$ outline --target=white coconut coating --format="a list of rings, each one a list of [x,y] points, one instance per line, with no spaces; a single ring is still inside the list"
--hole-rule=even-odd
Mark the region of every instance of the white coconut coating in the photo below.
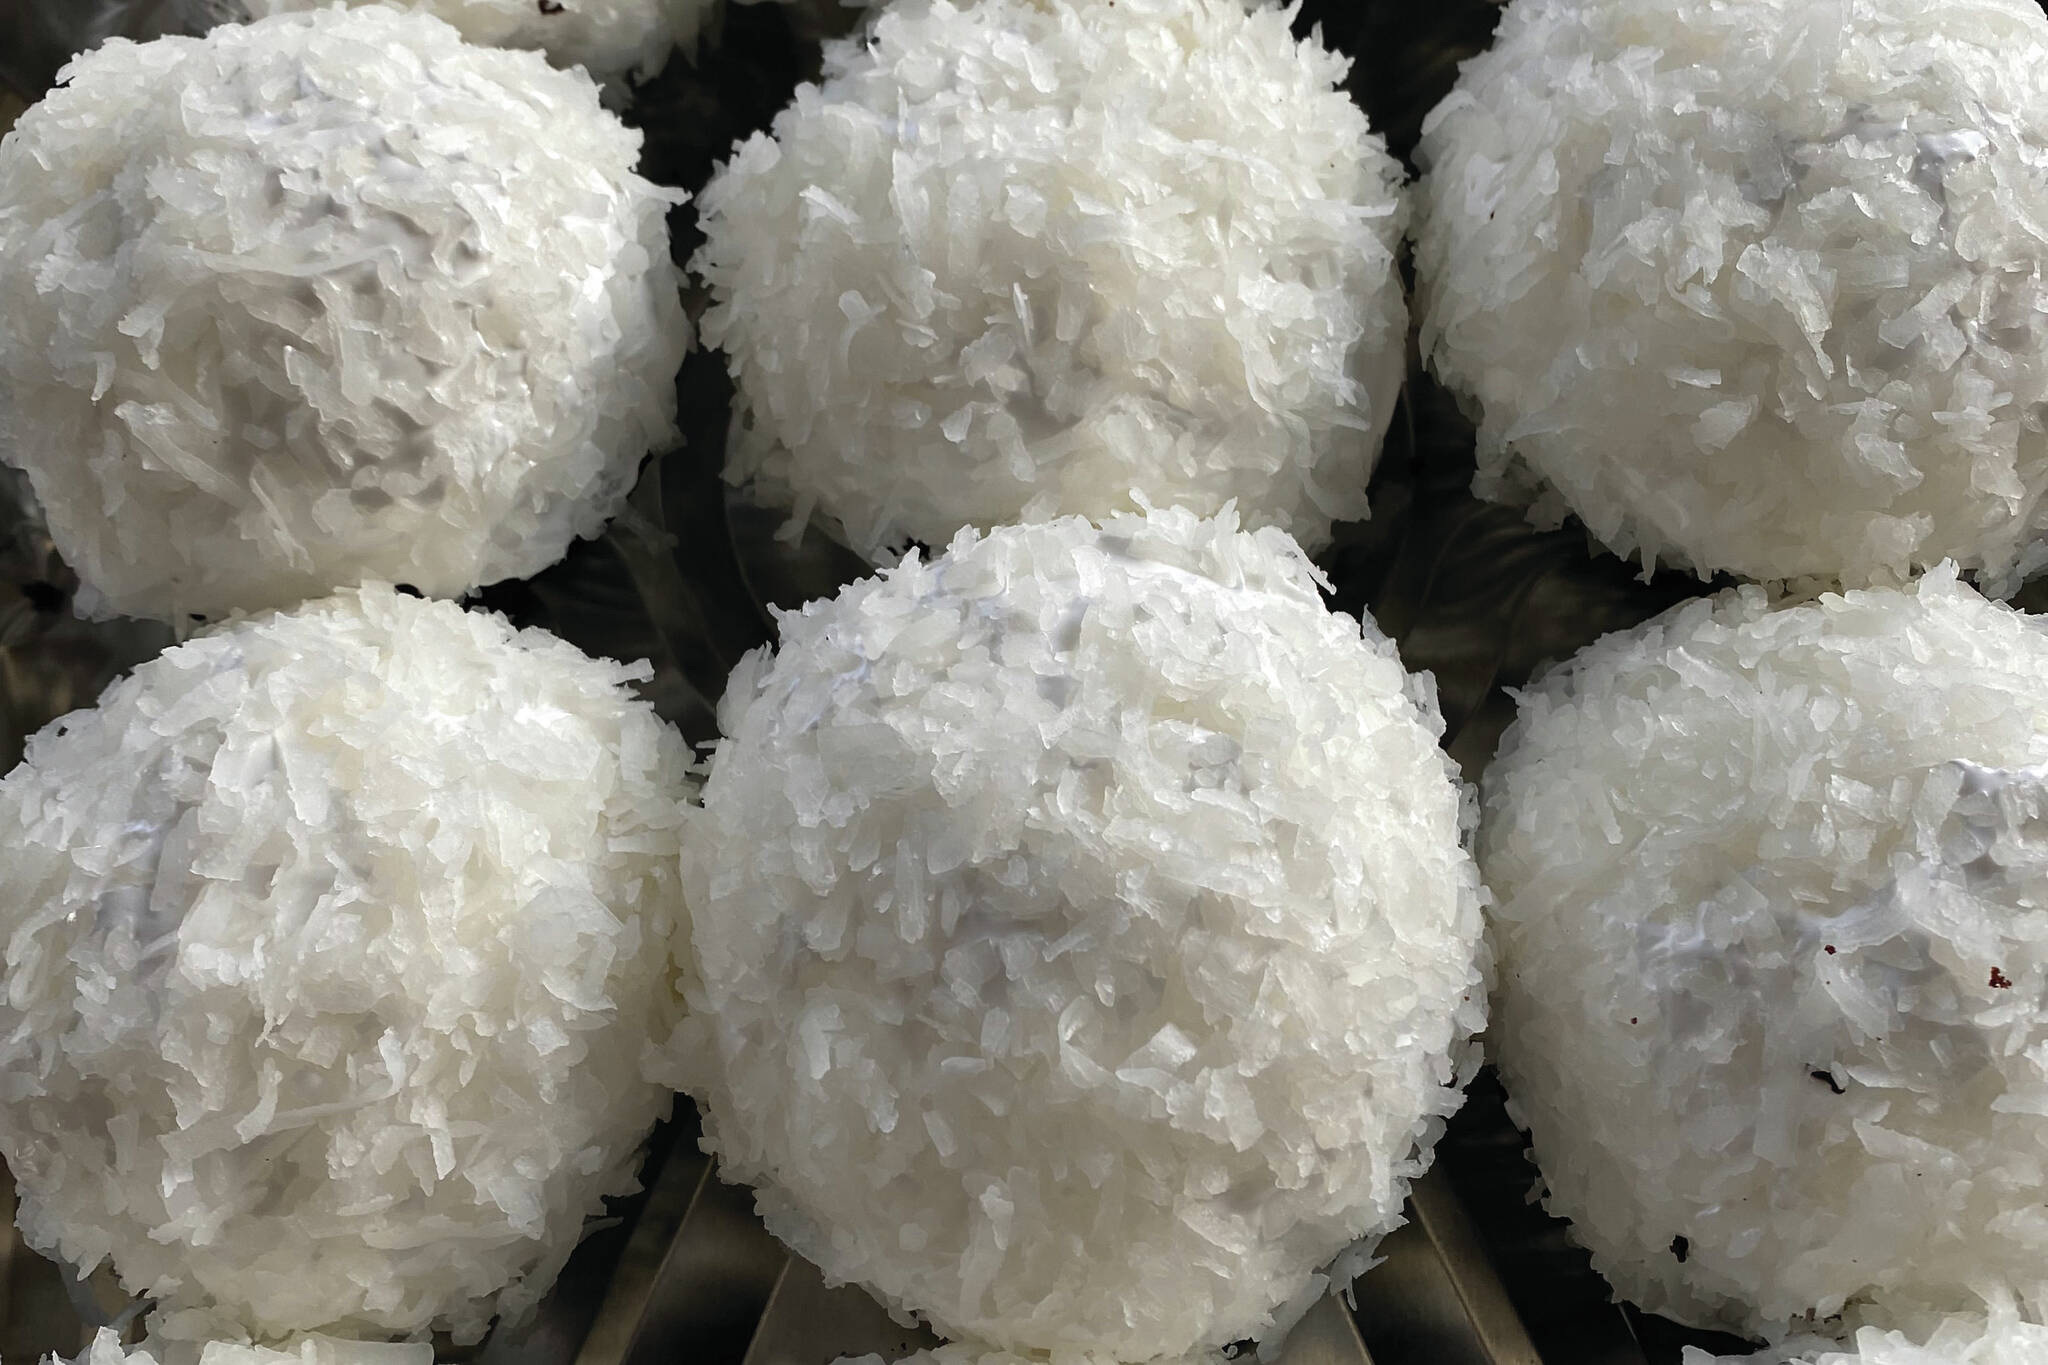
[[[742,663],[721,708],[722,740],[683,851],[697,974],[672,1055],[728,1178],[754,1183],[767,1225],[836,1281],[857,1281],[946,1334],[1014,1352],[1093,1352],[1135,1362],[1260,1336],[1313,1301],[1333,1254],[1392,1227],[1476,1056],[1466,1040],[1483,1022],[1480,885],[1460,835],[1469,806],[1444,754],[1431,682],[1408,675],[1385,637],[1323,607],[1314,570],[1288,536],[1173,510],[962,533],[935,562],[907,561],[781,619],[780,649]]]
[[[2009,1300],[1995,1305],[1988,1318],[1983,1312],[1949,1314],[1927,1331],[1907,1333],[1864,1326],[1847,1344],[1814,1339],[1792,1340],[1758,1354],[1716,1357],[1696,1348],[1685,1348],[1681,1365],[2037,1365],[2048,1358],[2048,1327],[2021,1320]]]
[[[2034,619],[1977,596],[1944,565],[1910,588],[1860,591],[1772,611],[1757,587],[1687,604],[1634,631],[1605,637],[1528,691],[1487,778],[1480,864],[1499,902],[1492,918],[1501,967],[1491,1046],[1559,1213],[1621,1296],[1685,1321],[1763,1336],[1868,1303],[1876,1321],[1907,1291],[1937,1302],[1989,1281],[2048,1304],[2048,689],[2048,632]]]
[[[21,1187],[20,1225],[30,1245],[83,1268],[110,1257],[126,1288],[270,1340],[308,1329],[369,1336],[446,1329],[470,1341],[497,1310],[515,1318],[542,1296],[605,1197],[633,1191],[640,1143],[670,1096],[642,1078],[643,1053],[671,1031],[679,1007],[666,963],[679,912],[676,866],[688,757],[681,739],[625,686],[649,670],[590,659],[548,634],[370,586],[280,614],[237,621],[169,651],[31,740],[25,761],[0,783],[0,925],[8,989],[0,1008],[0,1151]]]
[[[641,138],[603,110],[587,77],[550,69],[538,55],[470,47],[439,20],[378,8],[334,8],[139,45],[112,40],[66,67],[67,82],[27,112],[0,147],[0,456],[28,472],[60,549],[82,578],[82,611],[166,617],[288,605],[364,580],[398,581],[445,596],[544,568],[623,505],[644,454],[674,441],[674,375],[689,341],[663,216],[677,197],[633,173]]]
[[[133,1347],[124,1347],[113,1328],[100,1328],[89,1345],[70,1365],[433,1365],[433,1348],[426,1343],[382,1343],[315,1335],[298,1337],[276,1348],[225,1340],[194,1343],[149,1339]],[[58,1365],[57,1358],[45,1357],[46,1365]]]
[[[581,66],[598,82],[612,88],[654,76],[663,68],[677,47],[693,51],[699,31],[716,0],[347,0],[351,4],[380,3],[432,15],[453,25],[468,42],[494,47],[543,50],[557,67]],[[319,8],[335,0],[230,0],[253,17]]]
[[[1247,524],[1281,526],[1313,550],[1328,541],[1330,521],[1366,515],[1365,488],[1405,372],[1406,306],[1394,259],[1405,219],[1401,169],[1341,89],[1349,60],[1290,34],[1291,10],[1226,0],[984,0],[899,0],[858,38],[827,46],[823,84],[802,86],[768,133],[744,141],[699,197],[706,243],[691,263],[713,292],[704,336],[726,350],[740,401],[727,475],[803,521],[816,512],[855,549],[886,563],[911,540],[942,547],[958,529],[1133,508],[1135,496],[1212,515],[1233,499]]]
[[[1534,499],[1533,518],[1553,524],[1569,510],[1617,554],[1764,580],[1808,577],[1866,586],[1953,558],[2003,596],[2040,560],[2048,466],[2048,170],[2048,20],[2030,0],[1514,0],[1489,51],[1471,61],[1423,128],[1416,263],[1424,352],[1479,419],[1478,492],[1502,500]]]

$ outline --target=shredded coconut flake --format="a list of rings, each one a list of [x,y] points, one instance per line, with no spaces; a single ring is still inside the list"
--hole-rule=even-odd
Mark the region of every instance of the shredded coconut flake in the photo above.
[[[132,1348],[124,1347],[113,1328],[100,1328],[87,1348],[71,1365],[433,1365],[433,1348],[425,1343],[388,1344],[315,1335],[297,1337],[275,1348],[230,1340],[209,1341],[202,1343],[150,1339]],[[55,1355],[45,1357],[45,1365],[60,1365]]]
[[[1811,578],[1865,586],[1953,558],[2003,595],[2043,561],[2048,470],[2048,32],[2048,20],[2030,0],[1517,0],[1505,12],[1492,50],[1472,60],[1424,127],[1416,263],[1424,352],[1479,416],[1478,492],[1533,504],[1532,518],[1553,525],[1568,510],[1617,553],[1764,580]]]
[[[380,3],[430,14],[453,25],[467,41],[485,46],[543,50],[558,67],[579,66],[622,98],[631,83],[656,76],[678,46],[691,53],[714,0],[349,0],[350,4]],[[186,0],[191,3],[233,6],[254,17],[319,8],[335,0]]]
[[[1394,258],[1406,215],[1399,167],[1341,88],[1349,61],[1289,32],[1292,10],[1225,0],[988,0],[958,8],[941,0],[899,0],[858,38],[827,46],[823,84],[803,86],[772,128],[742,144],[700,196],[707,242],[692,263],[713,291],[705,338],[726,349],[741,401],[727,475],[804,520],[814,509],[856,549],[881,562],[913,540],[941,546],[960,528],[1132,508],[1134,496],[1214,514],[1233,498],[1249,523],[1286,528],[1312,549],[1328,541],[1331,520],[1364,517],[1366,484],[1404,375],[1407,313]]]
[[[1848,1343],[1816,1338],[1794,1338],[1755,1355],[1716,1357],[1696,1348],[1685,1348],[1681,1365],[2038,1365],[2048,1358],[2048,1327],[2022,1321],[2006,1295],[1995,1300],[1989,1318],[1982,1312],[1944,1315],[1925,1331],[1903,1332],[1864,1327]]]
[[[379,8],[329,9],[142,44],[114,39],[65,68],[65,83],[26,113],[0,147],[0,456],[28,472],[64,557],[81,575],[81,610],[174,618],[290,604],[374,578],[449,596],[545,568],[622,506],[644,455],[674,442],[674,375],[690,340],[663,217],[679,196],[633,174],[641,138],[603,110],[587,77],[551,70],[539,56],[470,47],[439,20]]]
[[[721,709],[722,742],[684,844],[694,939],[690,1013],[670,1050],[677,1076],[703,1101],[707,1139],[728,1178],[756,1183],[767,1224],[827,1273],[992,1349],[1154,1359],[1264,1334],[1327,1286],[1318,1270],[1349,1243],[1390,1230],[1476,1059],[1467,1038],[1483,1024],[1482,889],[1460,838],[1472,809],[1437,741],[1442,728],[1428,677],[1411,678],[1379,631],[1324,609],[1313,568],[1287,535],[1175,510],[967,533],[931,564],[916,558],[781,619],[780,650],[742,663]]]
[[[1559,1213],[1623,1297],[1685,1321],[1763,1336],[1860,1307],[1881,1327],[1902,1296],[1963,1296],[1979,1282],[2012,1284],[2038,1312],[2048,1299],[2048,765],[2048,633],[2039,621],[1981,598],[1944,565],[1910,588],[1859,591],[1774,610],[1756,587],[1685,605],[1634,631],[1604,638],[1528,692],[1488,777],[1480,863],[1499,902],[1492,919],[1501,967],[1492,1046]]]
[[[592,660],[546,633],[370,586],[281,614],[238,621],[171,650],[31,739],[25,761],[0,783],[0,927],[8,988],[0,1007],[0,1151],[21,1186],[20,1227],[31,1245],[84,1269],[110,1257],[126,1288],[159,1298],[184,1337],[232,1323],[264,1340],[303,1330],[479,1335],[494,1310],[516,1317],[542,1296],[604,1198],[632,1191],[641,1140],[670,1097],[643,1077],[643,1052],[671,1032],[679,1009],[665,962],[679,912],[676,868],[688,756],[681,739],[625,686],[648,669]]]

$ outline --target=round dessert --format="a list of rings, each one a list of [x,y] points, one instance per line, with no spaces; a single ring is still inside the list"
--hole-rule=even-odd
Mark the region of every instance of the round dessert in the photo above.
[[[1328,541],[1331,521],[1366,516],[1366,486],[1405,373],[1407,314],[1395,259],[1405,217],[1401,169],[1341,88],[1349,61],[1290,32],[1291,10],[1230,0],[984,0],[959,8],[942,0],[899,0],[858,38],[827,46],[823,84],[804,86],[767,133],[743,142],[699,197],[707,241],[692,262],[713,293],[704,336],[727,351],[740,402],[727,476],[804,522],[815,512],[852,548],[881,563],[912,541],[941,546],[959,529],[1132,509],[1138,498],[1212,515],[1234,499],[1247,524],[1285,528],[1312,551]]]
[[[688,756],[684,743],[626,685],[649,670],[592,660],[550,635],[372,585],[283,613],[244,619],[172,649],[32,739],[24,762],[0,782],[0,929],[8,988],[0,1010],[0,1153],[20,1185],[20,1227],[30,1245],[83,1269],[110,1258],[124,1286],[189,1319],[176,1335],[414,1334],[443,1329],[473,1341],[495,1311],[516,1318],[542,1296],[605,1198],[633,1191],[641,1141],[671,1100],[642,1067],[679,1012],[666,952],[680,914],[676,870]]]
[[[1269,1334],[1315,1301],[1333,1255],[1392,1227],[1477,1057],[1467,1038],[1483,1024],[1482,890],[1461,838],[1471,807],[1444,754],[1431,682],[1409,677],[1385,637],[1323,607],[1315,571],[1288,536],[1173,510],[962,533],[935,562],[907,561],[781,619],[780,647],[737,668],[721,712],[722,740],[682,857],[696,968],[671,1056],[728,1178],[754,1183],[767,1225],[836,1281],[857,1281],[948,1335],[1015,1352],[1095,1352],[1137,1362]]]
[[[427,1343],[382,1343],[315,1335],[296,1337],[276,1348],[225,1340],[191,1343],[150,1338],[132,1348],[124,1346],[114,1328],[100,1328],[87,1348],[70,1365],[433,1365],[433,1348]]]
[[[381,8],[331,9],[138,45],[114,39],[65,68],[65,83],[25,113],[0,148],[0,456],[28,472],[60,549],[81,577],[80,610],[168,618],[291,605],[344,585],[383,579],[450,596],[545,568],[622,506],[644,454],[674,442],[675,374],[689,340],[663,214],[679,198],[632,173],[641,138],[603,110],[587,77],[551,70],[538,55],[469,47],[443,22]]]
[[[1774,610],[1754,586],[1682,606],[1633,631],[1604,637],[1529,691],[1488,775],[1480,850],[1500,967],[1491,1046],[1558,1213],[1623,1298],[1691,1323],[1765,1336],[1849,1309],[1882,1326],[1899,1295],[1967,1297],[1977,1283],[2006,1283],[2044,1303],[2048,1296],[2048,689],[2048,631],[2035,619],[1979,597],[1945,564],[1909,589],[1867,589]]]
[[[2048,17],[2026,0],[1514,0],[1489,51],[1473,60],[1424,126],[1416,266],[1424,352],[1479,420],[1479,493],[1532,504],[1532,519],[1553,525],[1569,511],[1619,555],[1760,579],[1882,584],[1951,557],[2002,596],[2048,557],[2048,242],[2035,226],[2048,212]]]
[[[1908,1333],[1865,1327],[1848,1344],[1816,1339],[1796,1339],[1755,1355],[1717,1357],[1696,1348],[1685,1348],[1681,1365],[2036,1365],[2048,1357],[2048,1327],[2022,1321],[2008,1302],[1987,1319],[1982,1313],[1949,1315],[1928,1333]]]
[[[543,50],[557,67],[581,66],[596,80],[621,95],[631,83],[656,76],[678,47],[691,51],[714,0],[527,0],[347,0],[351,4],[379,3],[430,14],[455,26],[466,40],[485,46]],[[320,8],[335,0],[198,0],[233,7],[255,17]]]

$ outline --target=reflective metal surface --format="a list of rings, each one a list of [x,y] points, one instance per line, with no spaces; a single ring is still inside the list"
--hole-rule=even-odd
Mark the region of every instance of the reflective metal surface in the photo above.
[[[1472,432],[1448,396],[1416,368],[1372,489],[1373,518],[1345,528],[1323,558],[1338,609],[1372,612],[1413,668],[1435,672],[1449,727],[1446,746],[1472,776],[1484,765],[1513,710],[1505,689],[1606,631],[1628,625],[1710,585],[1664,574],[1647,583],[1572,530],[1536,533],[1517,514],[1470,497]],[[1681,1342],[1704,1339],[1618,1309],[1558,1224],[1526,1201],[1535,1176],[1489,1076],[1483,1074],[1378,1266],[1358,1283],[1355,1315],[1329,1299],[1298,1326],[1280,1361],[1298,1365],[1675,1365]],[[694,1116],[685,1112],[656,1135],[643,1192],[586,1242],[533,1322],[449,1355],[486,1365],[820,1365],[845,1352],[895,1357],[930,1339],[894,1323],[857,1289],[831,1289],[762,1230],[747,1192],[719,1182],[697,1148]],[[489,588],[478,603],[557,632],[591,653],[654,660],[649,699],[694,741],[711,736],[713,704],[739,655],[770,638],[771,610],[830,593],[862,570],[846,552],[814,533],[793,546],[775,538],[779,517],[748,506],[718,477],[731,391],[717,356],[695,354],[678,379],[687,445],[648,466],[628,517],[536,579]],[[819,39],[850,26],[854,14],[829,0],[729,7],[713,55],[699,68],[679,60],[642,90],[629,116],[646,134],[644,172],[694,190],[737,137],[762,126],[816,68]],[[12,476],[0,469],[0,767],[14,762],[25,737],[167,643],[163,628],[132,623],[87,626],[69,613],[71,581]],[[1305,0],[1298,23],[1358,57],[1351,88],[1402,155],[1464,57],[1484,46],[1498,12],[1490,0]],[[0,0],[0,87],[0,129],[44,87],[66,54],[113,32],[143,34],[167,22],[164,0]],[[80,1348],[90,1325],[118,1316],[123,1303],[104,1275],[77,1287],[10,1236],[0,1236],[0,1356],[11,1362]],[[686,207],[671,221],[679,259],[695,248],[694,223]]]
[[[1443,1365],[1543,1365],[1534,1346],[1485,1255],[1472,1224],[1439,1170],[1418,1181],[1411,1194],[1409,1223],[1390,1236],[1380,1249],[1385,1262],[1359,1279],[1356,1290],[1361,1323],[1377,1357],[1389,1361],[1433,1360]]]

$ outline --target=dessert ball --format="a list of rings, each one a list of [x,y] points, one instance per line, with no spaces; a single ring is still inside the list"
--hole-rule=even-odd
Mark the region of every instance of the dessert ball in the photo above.
[[[560,67],[581,66],[596,80],[623,95],[627,82],[649,78],[661,71],[676,48],[693,49],[700,28],[715,0],[491,0],[374,0],[405,9],[431,14],[455,26],[466,40],[484,46],[542,50]],[[199,0],[203,3],[232,5],[253,16],[315,9],[334,0]],[[354,5],[373,0],[347,0]]]
[[[1342,89],[1348,60],[1289,32],[1293,11],[1226,0],[979,0],[899,0],[861,37],[827,46],[823,83],[803,86],[771,130],[742,143],[700,196],[706,243],[691,263],[713,292],[704,335],[727,352],[740,402],[727,476],[803,521],[816,513],[852,547],[883,563],[912,540],[942,547],[958,529],[1133,508],[1137,498],[1212,514],[1234,499],[1247,525],[1277,525],[1316,550],[1335,520],[1366,515],[1366,486],[1405,371],[1406,307],[1394,260],[1405,217],[1401,170]]]
[[[932,563],[916,558],[781,619],[780,649],[742,663],[721,708],[722,741],[684,843],[696,971],[671,1059],[705,1111],[706,1139],[728,1178],[754,1183],[767,1225],[836,1281],[855,1281],[949,1335],[1011,1352],[1094,1352],[1136,1362],[1265,1335],[1313,1303],[1334,1254],[1392,1228],[1476,1057],[1466,1039],[1483,1024],[1482,890],[1461,838],[1468,803],[1437,741],[1442,728],[1429,679],[1409,677],[1385,637],[1323,607],[1315,571],[1286,535],[1172,510],[963,533]]]
[[[665,960],[680,912],[675,871],[688,759],[683,741],[625,686],[649,670],[590,659],[543,631],[514,632],[503,620],[369,586],[283,613],[241,620],[172,649],[32,739],[24,762],[0,782],[0,928],[8,989],[0,1007],[0,1151],[20,1186],[20,1227],[31,1245],[83,1269],[110,1258],[124,1285],[195,1321],[179,1335],[226,1323],[268,1341],[297,1331],[478,1336],[494,1311],[515,1317],[540,1298],[606,1197],[633,1191],[640,1144],[670,1095],[643,1077],[643,1053],[669,1034],[679,1007]]]
[[[134,1347],[125,1347],[113,1328],[100,1328],[89,1345],[70,1365],[433,1365],[433,1348],[426,1343],[390,1344],[314,1335],[297,1337],[279,1346],[268,1347],[227,1340],[192,1343],[151,1338]],[[45,1365],[57,1365],[56,1357],[47,1357]]]
[[[1807,579],[1869,586],[1952,558],[2002,596],[2042,560],[2048,457],[2048,241],[2036,226],[2048,212],[2048,18],[2029,0],[1514,0],[1489,51],[1472,61],[1425,125],[1416,263],[1424,351],[1479,420],[1479,493],[1532,503],[1533,518],[1552,525],[1570,511],[1619,555],[1763,580]]]
[[[436,19],[379,8],[334,8],[139,45],[115,40],[76,60],[0,146],[0,455],[28,472],[59,546],[82,578],[81,610],[169,618],[291,605],[342,586],[381,578],[447,596],[544,568],[623,505],[644,454],[674,441],[674,376],[689,341],[663,216],[676,197],[633,174],[641,138],[600,107],[594,85],[531,54],[472,48]]]
[[[1899,1296],[1963,1296],[1980,1283],[2008,1283],[2042,1304],[2048,1297],[2048,799],[2048,631],[2035,619],[1980,597],[1944,565],[1910,588],[1863,590],[1774,609],[1754,586],[1684,605],[1633,631],[1604,637],[1527,692],[1488,777],[1480,864],[1499,902],[1492,917],[1500,967],[1491,1045],[1548,1187],[1548,1199],[1622,1296],[1683,1321],[1761,1336],[1851,1309],[1882,1326]]]
[[[1814,1365],[2036,1365],[2048,1356],[2048,1327],[2021,1320],[2008,1301],[1986,1318],[1983,1313],[1949,1315],[1924,1334],[1864,1328],[1848,1344],[1802,1338],[1754,1355],[1716,1357],[1695,1348],[1685,1349],[1681,1365]]]

